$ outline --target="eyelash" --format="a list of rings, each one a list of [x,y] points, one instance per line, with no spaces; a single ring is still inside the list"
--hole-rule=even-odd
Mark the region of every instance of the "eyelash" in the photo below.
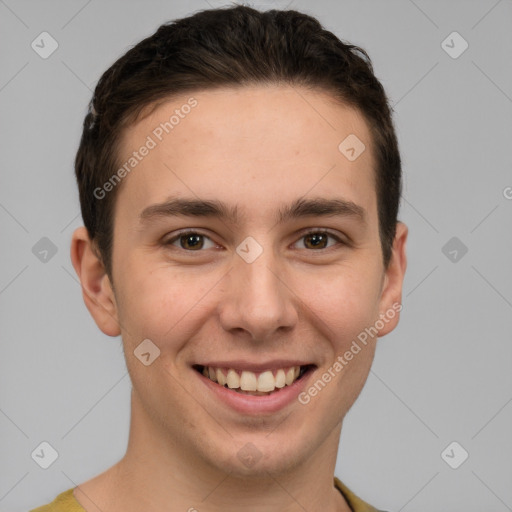
[[[173,243],[182,237],[188,235],[198,235],[210,239],[214,243],[209,236],[194,229],[186,229],[179,232],[171,238],[163,242],[163,246],[172,246]],[[299,240],[304,238],[309,235],[316,234],[324,234],[335,240],[341,245],[348,245],[345,241],[330,231],[325,229],[314,228],[302,233]],[[330,247],[322,248],[317,250],[311,249],[303,249],[312,252],[322,252],[331,249],[336,246],[332,246]],[[197,253],[204,252],[204,249],[196,250],[188,250],[180,247],[176,249],[191,253]]]

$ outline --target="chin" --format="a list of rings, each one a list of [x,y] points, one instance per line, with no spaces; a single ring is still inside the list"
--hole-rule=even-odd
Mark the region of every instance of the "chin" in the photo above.
[[[251,436],[234,437],[230,446],[218,447],[219,451],[224,454],[223,458],[215,458],[214,465],[221,471],[242,479],[261,478],[268,479],[270,475],[275,476],[288,473],[305,461],[309,450],[306,444],[303,448],[297,443],[290,444],[290,436],[277,435],[272,439],[273,434],[269,432]],[[226,457],[227,452],[230,456]]]

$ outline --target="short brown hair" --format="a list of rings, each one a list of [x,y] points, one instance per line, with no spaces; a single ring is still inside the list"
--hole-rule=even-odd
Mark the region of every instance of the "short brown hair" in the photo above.
[[[90,237],[96,243],[108,275],[112,278],[113,213],[120,185],[99,200],[94,191],[107,182],[119,166],[119,143],[124,129],[138,119],[143,109],[178,94],[227,86],[240,86],[256,84],[290,84],[325,91],[344,104],[358,109],[366,121],[373,137],[379,228],[384,266],[389,264],[396,227],[401,190],[401,161],[389,103],[382,85],[376,77],[368,54],[361,48],[341,41],[332,33],[324,29],[314,17],[292,10],[273,10],[262,12],[246,6],[205,10],[184,18],[161,25],[155,33],[140,42],[121,57],[102,75],[96,87],[83,126],[83,131],[75,162],[75,171],[78,184],[82,216]]]

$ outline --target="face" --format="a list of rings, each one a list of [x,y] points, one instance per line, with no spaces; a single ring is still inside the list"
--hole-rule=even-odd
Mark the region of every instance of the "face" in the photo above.
[[[163,104],[125,132],[119,159],[124,163],[138,151],[137,162],[120,184],[115,209],[113,257],[113,293],[105,275],[98,280],[96,305],[89,301],[88,306],[101,329],[112,336],[121,333],[134,394],[131,412],[145,418],[161,435],[180,440],[180,448],[210,466],[237,473],[280,471],[304,463],[332,436],[339,437],[342,419],[362,390],[374,356],[376,338],[392,330],[397,322],[404,265],[405,226],[399,225],[391,265],[384,269],[379,236],[372,141],[366,124],[359,112],[334,102],[327,94],[292,87],[254,87],[195,92]],[[366,146],[360,156],[339,144],[351,134]],[[246,462],[251,456],[258,461],[254,466]]]

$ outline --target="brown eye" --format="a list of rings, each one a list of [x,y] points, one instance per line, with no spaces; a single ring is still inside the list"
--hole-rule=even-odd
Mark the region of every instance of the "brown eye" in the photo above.
[[[205,248],[205,240],[209,240],[213,248],[215,245],[207,236],[195,231],[188,231],[186,232],[182,232],[178,234],[174,237],[165,242],[165,245],[170,245],[175,246],[179,249],[194,252],[200,252],[201,249]]]
[[[313,248],[325,248],[326,246],[327,241],[329,237],[326,234],[322,233],[315,233],[311,234],[308,234],[303,238],[307,241],[305,245],[308,246],[309,243]]]
[[[305,234],[301,238],[301,240],[304,240],[304,244],[306,249],[318,249],[320,250],[328,248],[328,240],[333,239],[343,245],[343,241],[335,235],[325,231],[316,231],[311,231]]]
[[[198,249],[202,248],[204,244],[204,240],[202,240],[202,235],[194,234],[186,234],[188,235],[183,235],[179,237],[180,243],[182,248],[187,249]]]

